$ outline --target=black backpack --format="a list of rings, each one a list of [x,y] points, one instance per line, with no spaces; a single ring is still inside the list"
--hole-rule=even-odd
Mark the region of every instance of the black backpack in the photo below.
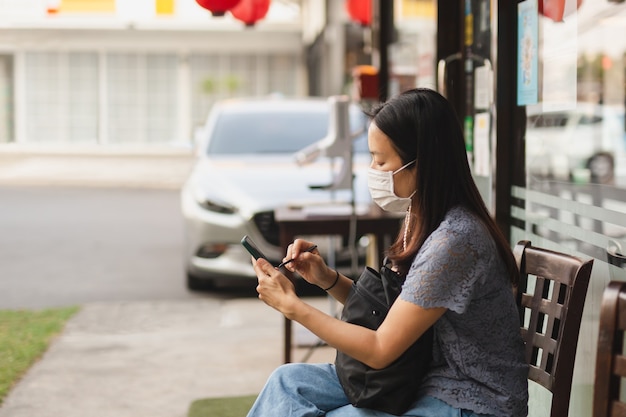
[[[432,358],[433,331],[432,326],[393,363],[382,369],[374,369],[337,350],[335,364],[339,380],[350,402],[356,407],[373,409],[396,415],[402,415],[417,398],[418,389],[425,373],[428,369]],[[360,277],[353,285],[344,305],[341,320],[376,330],[386,317],[390,307],[400,293],[405,277],[399,275],[386,266],[382,266],[380,273],[367,266]]]

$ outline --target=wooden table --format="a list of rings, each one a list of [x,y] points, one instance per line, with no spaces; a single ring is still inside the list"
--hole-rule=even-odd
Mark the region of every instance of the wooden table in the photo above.
[[[280,244],[285,249],[297,236],[308,235],[336,235],[348,238],[353,217],[345,208],[336,210],[338,214],[332,214],[332,209],[317,212],[304,209],[293,209],[287,208],[275,210],[275,220],[279,229]],[[403,217],[381,211],[378,207],[372,207],[365,213],[356,213],[356,236],[373,235],[377,246],[378,262],[383,259],[384,248],[397,236]],[[291,320],[285,318],[284,327],[284,363],[291,363],[292,333],[292,325]]]

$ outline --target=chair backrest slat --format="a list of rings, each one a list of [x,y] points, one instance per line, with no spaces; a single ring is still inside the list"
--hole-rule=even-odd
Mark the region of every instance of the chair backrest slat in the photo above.
[[[551,417],[562,417],[568,414],[575,357],[583,310],[593,263],[593,259],[585,261],[570,255],[532,246],[530,241],[520,241],[513,250],[520,273],[520,281],[517,291],[517,300],[520,318],[522,336],[526,344],[526,358],[530,366],[529,378],[552,392]]]
[[[626,403],[620,398],[621,384],[622,378],[626,378],[626,352],[624,352],[624,339],[626,327],[626,282],[618,281],[611,281],[604,290],[600,310],[600,319],[596,363],[593,406],[593,417],[626,417]]]

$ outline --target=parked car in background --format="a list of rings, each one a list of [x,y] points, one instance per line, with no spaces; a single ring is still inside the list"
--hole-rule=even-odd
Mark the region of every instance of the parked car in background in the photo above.
[[[265,255],[276,264],[282,260],[286,248],[280,247],[278,229],[274,216],[276,208],[292,206],[304,207],[343,206],[354,199],[358,207],[369,206],[371,202],[367,186],[366,172],[370,159],[366,139],[367,118],[355,104],[350,107],[350,128],[356,134],[353,141],[354,157],[354,194],[348,189],[331,191],[311,188],[317,185],[332,184],[334,172],[329,158],[321,157],[310,164],[299,166],[295,160],[295,153],[326,137],[329,124],[330,104],[326,98],[305,98],[295,99],[270,97],[269,98],[233,99],[215,104],[197,140],[197,160],[181,192],[181,205],[184,221],[185,268],[188,289],[202,289],[214,285],[227,286],[243,279],[249,281],[256,276],[251,266],[250,256],[239,242],[244,235],[249,235]],[[347,257],[347,248],[340,246],[336,256],[338,262]]]
[[[539,180],[579,181],[606,184],[614,184],[617,177],[626,177],[625,157],[626,153],[626,127],[624,119],[624,107],[617,106],[596,105],[581,103],[576,108],[564,111],[546,112],[534,114],[530,111],[527,119],[526,144],[526,162],[528,175]]]

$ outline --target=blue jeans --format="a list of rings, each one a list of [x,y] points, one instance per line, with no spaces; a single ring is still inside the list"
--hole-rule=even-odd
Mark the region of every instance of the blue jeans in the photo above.
[[[335,417],[395,417],[387,413],[352,406],[345,394],[336,374],[334,364],[315,364],[295,363],[280,366],[272,374],[249,412],[247,417],[316,417],[320,416]],[[470,411],[457,409],[436,398],[425,396],[416,401],[412,406],[403,416],[410,417],[489,417],[484,415],[479,415]]]

